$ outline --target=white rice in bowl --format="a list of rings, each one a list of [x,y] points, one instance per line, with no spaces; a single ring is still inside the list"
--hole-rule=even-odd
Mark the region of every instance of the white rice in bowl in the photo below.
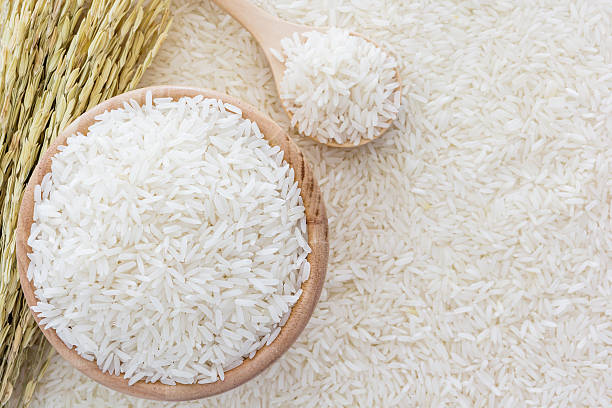
[[[149,93],[144,107],[133,102],[98,116],[86,135],[72,135],[53,158],[51,171],[35,189],[34,221],[28,243],[32,249],[27,277],[33,281],[39,303],[32,309],[42,317],[41,325],[54,330],[68,347],[74,347],[83,358],[96,361],[102,371],[127,377],[131,385],[140,380],[170,384],[210,383],[224,378],[224,374],[276,338],[301,294],[300,286],[310,273],[305,211],[296,180],[279,147],[270,147],[255,122],[242,118],[240,110],[219,100],[196,97],[173,101],[169,98],[152,99]]]

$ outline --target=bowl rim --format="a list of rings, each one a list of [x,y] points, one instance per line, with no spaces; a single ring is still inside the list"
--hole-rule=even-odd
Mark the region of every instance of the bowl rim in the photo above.
[[[47,339],[58,353],[73,366],[92,379],[114,390],[136,397],[167,401],[185,401],[212,396],[232,389],[248,381],[264,370],[280,357],[295,341],[307,324],[314,310],[321,293],[325,278],[329,251],[328,238],[328,226],[324,202],[312,169],[297,146],[280,126],[249,104],[231,96],[208,89],[183,86],[164,85],[137,89],[116,96],[100,103],[78,117],[62,131],[40,158],[27,184],[19,211],[16,241],[17,264],[21,287],[33,317]],[[153,98],[170,97],[174,99],[202,95],[206,98],[218,99],[242,109],[242,116],[257,123],[266,140],[273,146],[279,146],[284,152],[284,159],[294,170],[305,208],[309,244],[312,250],[307,258],[311,265],[309,280],[302,283],[303,293],[293,307],[289,318],[274,341],[258,350],[252,359],[247,359],[240,365],[224,373],[226,379],[207,384],[188,384],[166,385],[159,382],[147,383],[141,380],[130,386],[124,377],[103,373],[95,362],[84,359],[73,348],[69,349],[57,335],[54,329],[46,329],[40,326],[38,314],[30,309],[38,303],[33,284],[26,276],[30,261],[28,255],[32,250],[27,242],[33,220],[33,202],[34,188],[51,169],[51,159],[58,151],[58,146],[66,144],[67,137],[78,132],[85,133],[97,116],[105,111],[122,107],[124,102],[133,100],[142,105],[146,100],[146,93],[151,91]]]

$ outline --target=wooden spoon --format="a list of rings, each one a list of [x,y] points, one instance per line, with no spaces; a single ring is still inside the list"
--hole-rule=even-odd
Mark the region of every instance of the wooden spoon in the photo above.
[[[264,11],[247,0],[212,0],[219,6],[239,22],[252,34],[263,50],[271,68],[277,90],[280,94],[280,84],[284,75],[285,69],[284,63],[280,61],[271,53],[270,48],[282,52],[281,40],[296,33],[300,34],[313,31],[328,32],[326,27],[314,27],[290,23],[280,19]],[[359,146],[368,143],[384,134],[388,127],[380,130],[380,132],[371,139],[362,138],[361,142],[357,145],[350,143],[339,144],[331,141],[323,143],[329,146],[346,148]],[[352,32],[350,34],[364,39],[379,48],[384,48],[374,41],[358,33]],[[396,80],[399,85],[397,92],[401,92],[402,87],[399,69],[396,67]],[[288,111],[282,98],[280,98],[284,109],[291,119],[293,115]],[[310,136],[315,141],[322,143],[314,137]],[[389,126],[394,119],[389,119]]]
[[[198,95],[208,98],[220,99],[241,109],[243,117],[256,122],[268,142],[284,151],[284,158],[294,170],[305,208],[309,244],[312,250],[307,259],[311,266],[310,278],[302,284],[303,293],[292,309],[290,316],[277,337],[271,344],[258,350],[252,359],[247,359],[239,366],[226,372],[224,380],[208,384],[178,385],[165,385],[159,382],[147,383],[142,380],[130,386],[124,377],[101,372],[95,361],[89,361],[79,356],[75,349],[69,349],[57,335],[54,329],[40,328],[48,340],[60,355],[87,376],[110,388],[136,397],[169,401],[183,401],[207,397],[227,391],[249,380],[261,372],[276,360],[291,346],[308,322],[320,295],[326,273],[328,254],[328,227],[324,203],[312,171],[299,149],[276,123],[249,105],[232,97],[209,90],[184,87],[158,86],[131,91],[105,101],[85,113],[64,129],[40,159],[29,181],[23,197],[18,220],[16,250],[20,282],[28,305],[33,308],[38,302],[33,284],[26,276],[30,261],[27,255],[33,251],[27,242],[33,221],[34,189],[51,169],[52,157],[59,151],[58,147],[66,144],[67,137],[78,132],[86,134],[88,129],[95,121],[95,117],[105,111],[122,107],[125,101],[133,100],[144,105],[147,91],[151,91],[153,98],[170,97],[177,99],[184,96],[192,97]],[[40,322],[39,316],[32,311],[36,323]]]

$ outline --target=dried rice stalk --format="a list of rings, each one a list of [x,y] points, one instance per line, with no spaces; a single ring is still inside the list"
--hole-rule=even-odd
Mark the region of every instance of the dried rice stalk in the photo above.
[[[0,4],[0,125],[0,406],[11,405],[24,406],[28,404],[39,377],[43,374],[49,350],[33,320],[20,290],[16,268],[14,235],[19,207],[26,182],[41,153],[66,125],[86,110],[102,100],[135,87],[156,53],[169,28],[169,0],[152,0],[145,5],[143,0],[94,0],[86,4],[84,0],[64,1],[11,0]]]

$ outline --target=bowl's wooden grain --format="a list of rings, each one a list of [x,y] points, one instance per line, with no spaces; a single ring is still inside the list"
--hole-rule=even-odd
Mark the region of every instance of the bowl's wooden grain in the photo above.
[[[33,189],[51,169],[51,159],[58,151],[58,146],[65,144],[68,136],[78,132],[85,134],[97,115],[107,110],[121,107],[123,102],[132,99],[143,105],[147,91],[151,91],[154,97],[179,97],[202,95],[223,100],[240,108],[245,118],[255,121],[270,144],[280,146],[284,153],[284,158],[294,170],[304,203],[307,220],[308,241],[312,251],[307,258],[311,265],[310,278],[302,284],[303,293],[291,312],[288,320],[275,341],[259,350],[253,359],[248,359],[241,365],[225,373],[225,379],[211,384],[180,385],[170,386],[159,383],[147,383],[140,381],[130,387],[124,377],[103,373],[96,364],[79,356],[74,349],[68,349],[53,329],[40,328],[48,340],[59,354],[87,376],[112,389],[137,397],[170,401],[191,400],[210,396],[227,391],[246,382],[261,372],[277,359],[292,345],[306,325],[315,307],[322,289],[326,272],[328,256],[328,226],[325,208],[319,188],[310,167],[297,147],[277,124],[251,106],[232,97],[209,90],[174,86],[158,86],[131,91],[103,102],[78,118],[63,131],[40,159],[28,183],[20,209],[17,232],[16,251],[21,286],[29,306],[32,307],[38,303],[32,283],[27,279],[27,270],[30,262],[27,254],[32,251],[27,242],[33,220]],[[36,313],[32,312],[37,323],[41,320]]]

